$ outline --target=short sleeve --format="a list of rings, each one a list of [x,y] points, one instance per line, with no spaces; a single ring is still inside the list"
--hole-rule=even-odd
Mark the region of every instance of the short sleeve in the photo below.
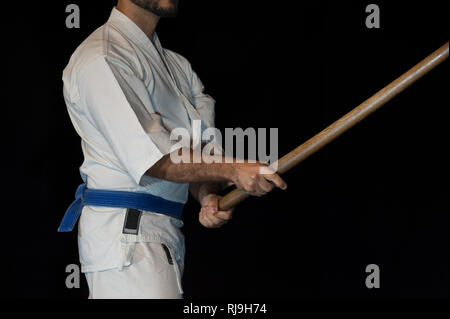
[[[160,115],[155,113],[148,91],[143,83],[130,68],[118,61],[114,61],[101,57],[87,65],[79,76],[78,87],[81,102],[98,130],[107,141],[119,161],[138,185],[145,172],[164,156],[170,152],[173,143],[170,139],[170,134],[163,125]]]
[[[196,109],[205,123],[207,127],[214,127],[215,123],[215,100],[209,95],[204,92],[204,86],[200,79],[194,71],[190,68],[191,76],[191,89]]]
[[[225,154],[221,144],[222,140],[219,130],[215,128],[215,100],[209,95],[204,92],[205,90],[204,86],[200,79],[197,75],[192,69],[189,63],[189,68],[191,75],[191,87],[193,98],[195,102],[196,109],[200,115],[202,121],[206,124],[206,128],[213,129],[208,132],[208,141],[211,147],[213,145],[215,149],[222,154]]]

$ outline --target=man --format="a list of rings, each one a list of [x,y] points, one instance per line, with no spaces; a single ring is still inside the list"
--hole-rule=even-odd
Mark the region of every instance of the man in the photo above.
[[[160,17],[173,16],[177,10],[178,0],[119,0],[106,24],[95,31],[76,49],[63,73],[64,96],[73,125],[81,138],[84,161],[80,169],[84,183],[77,191],[77,200],[71,205],[60,226],[60,231],[70,231],[81,213],[78,229],[79,252],[82,269],[86,276],[91,298],[182,298],[181,279],[184,267],[184,238],[180,229],[183,225],[180,213],[190,191],[202,206],[199,216],[200,223],[206,227],[215,228],[224,225],[232,216],[232,211],[218,211],[218,194],[224,183],[232,183],[253,195],[261,196],[276,187],[286,188],[284,181],[275,173],[261,175],[262,163],[174,163],[169,155],[182,149],[172,149],[174,141],[170,140],[170,131],[180,126],[192,132],[191,121],[201,120],[204,127],[214,127],[214,100],[203,92],[203,86],[187,60],[178,54],[162,48],[155,30]],[[189,155],[194,155],[190,148]]]

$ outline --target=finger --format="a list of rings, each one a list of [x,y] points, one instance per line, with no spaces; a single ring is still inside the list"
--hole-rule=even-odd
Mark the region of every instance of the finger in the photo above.
[[[241,187],[237,189],[239,189],[245,193],[252,196],[256,196],[259,197],[264,195],[266,193],[261,192],[258,188],[249,189],[244,187]]]
[[[202,207],[208,209],[212,209],[216,211],[218,210],[220,196],[214,195],[215,194],[211,194],[206,197],[206,203],[202,205]]]
[[[214,215],[218,210],[218,207],[210,206],[206,206],[202,208],[204,209],[206,214],[210,215]]]
[[[273,189],[274,185],[269,182],[266,179],[263,174],[263,177],[260,177],[258,181],[258,185],[261,190],[261,191],[266,193],[271,191]]]
[[[278,187],[284,190],[287,188],[287,184],[281,178],[278,174],[270,174],[266,175],[263,175],[265,179],[266,179],[270,181],[276,185]]]
[[[216,195],[212,196],[211,197],[209,201],[208,206],[209,208],[214,210],[215,211],[219,210],[218,209],[218,203],[219,199],[218,196],[214,196]]]
[[[206,214],[207,218],[215,225],[219,227],[229,221],[227,220],[221,219],[221,218],[215,215],[210,214]]]
[[[261,197],[263,194],[258,191],[254,190],[255,191],[246,191],[243,189],[244,192],[252,196]]]
[[[203,221],[203,225],[208,228],[217,228],[217,227],[213,221],[210,217],[206,210],[202,210],[201,215],[202,213],[201,217]]]
[[[210,221],[215,225],[220,226],[229,221],[224,219],[223,219],[219,217],[216,215],[217,211],[207,210],[205,212],[205,218],[206,218]]]
[[[205,218],[205,214],[203,209],[202,209],[199,214],[199,220],[202,225],[207,228],[210,228],[211,226],[211,225],[210,221]]]
[[[225,211],[218,211],[213,215],[222,220],[228,221],[231,220],[233,215],[233,211],[232,210],[229,210]]]
[[[207,228],[216,228],[219,227],[215,224],[218,224],[210,217],[212,216],[210,212],[209,214],[208,212],[205,208],[203,211],[203,218],[205,222]]]
[[[267,193],[263,191],[261,191],[258,187],[258,189],[253,191],[250,193],[252,196],[261,197]]]

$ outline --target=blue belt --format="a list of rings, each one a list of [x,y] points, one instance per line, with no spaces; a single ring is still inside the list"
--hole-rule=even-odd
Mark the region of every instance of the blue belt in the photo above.
[[[87,189],[85,182],[77,188],[74,201],[67,210],[58,228],[58,232],[71,232],[81,213],[82,209],[85,205],[90,206],[97,206],[117,208],[124,208],[140,210],[164,214],[173,217],[180,219],[182,215],[184,204],[164,199],[160,197],[149,194],[120,191],[115,191],[92,189]]]

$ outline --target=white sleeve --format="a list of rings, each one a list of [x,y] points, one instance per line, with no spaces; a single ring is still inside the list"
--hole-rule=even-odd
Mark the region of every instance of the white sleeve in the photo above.
[[[196,108],[207,128],[215,128],[215,100],[209,95],[204,93],[204,86],[194,70],[190,69],[191,75],[191,88]],[[217,133],[213,133],[214,137],[208,137],[212,140],[208,141],[210,145],[214,144],[215,149],[221,154],[226,154],[222,146],[222,138],[217,135]],[[217,128],[215,132],[219,131]],[[217,151],[213,153],[218,154]]]
[[[191,74],[191,88],[194,100],[196,109],[205,123],[207,127],[215,127],[215,100],[210,96],[204,93],[204,87],[201,81],[195,72],[190,68]]]
[[[107,141],[119,161],[138,185],[147,170],[166,154],[170,152],[173,141],[170,141],[170,134],[162,123],[160,115],[155,113],[148,90],[145,85],[134,73],[129,67],[121,62],[102,57],[96,60],[85,67],[79,77],[78,86],[81,102],[100,133]]]

